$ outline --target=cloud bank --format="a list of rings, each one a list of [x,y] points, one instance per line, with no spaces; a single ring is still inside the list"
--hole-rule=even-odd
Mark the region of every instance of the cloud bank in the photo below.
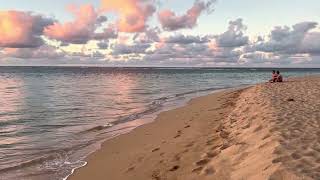
[[[53,17],[48,17],[31,12],[15,11],[0,11],[0,55],[1,63],[19,60],[23,62],[32,62],[36,60],[51,64],[58,63],[77,63],[77,58],[79,63],[97,63],[107,65],[164,66],[279,66],[320,65],[320,34],[318,22],[312,21],[306,21],[291,25],[275,26],[267,35],[256,37],[249,37],[246,32],[249,27],[241,17],[225,23],[229,26],[221,33],[210,32],[206,34],[188,33],[183,33],[186,28],[190,31],[197,26],[199,19],[204,15],[213,11],[215,1],[195,0],[189,9],[182,12],[175,12],[169,9],[162,9],[155,5],[155,0],[101,0],[100,6],[96,7],[90,4],[76,6],[72,4],[65,9],[72,15],[73,19],[65,22],[57,20]]]

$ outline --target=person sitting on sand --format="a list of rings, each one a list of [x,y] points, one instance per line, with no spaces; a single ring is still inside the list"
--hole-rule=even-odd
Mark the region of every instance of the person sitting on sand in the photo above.
[[[278,75],[277,75],[275,70],[272,70],[272,79],[269,80],[269,82],[276,82],[277,78]]]
[[[276,73],[277,79],[276,77],[276,82],[283,82],[283,78],[281,74],[280,75],[280,71],[277,71]]]

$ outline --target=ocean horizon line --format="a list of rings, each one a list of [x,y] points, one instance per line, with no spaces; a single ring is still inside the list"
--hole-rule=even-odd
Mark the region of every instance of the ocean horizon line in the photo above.
[[[147,69],[145,68],[154,69],[261,69],[259,70],[264,69],[320,69],[320,65],[319,67],[243,67],[237,66],[231,67],[233,66],[227,67],[228,66],[220,67],[208,67],[188,66],[109,66],[91,65],[0,65],[0,68],[5,67],[46,67],[53,68],[57,67],[61,68],[65,67],[66,68],[73,68],[71,67],[77,68],[75,67],[84,68],[117,68],[122,69],[120,68],[127,69]]]

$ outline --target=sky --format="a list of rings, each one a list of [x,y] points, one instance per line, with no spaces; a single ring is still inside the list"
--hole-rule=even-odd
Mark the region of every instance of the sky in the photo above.
[[[271,0],[267,1],[255,0],[115,0],[61,0],[57,1],[41,0],[9,0],[0,4],[0,65],[81,65],[104,66],[157,66],[236,67],[320,67],[320,30],[318,24],[320,20],[319,1],[313,0]]]

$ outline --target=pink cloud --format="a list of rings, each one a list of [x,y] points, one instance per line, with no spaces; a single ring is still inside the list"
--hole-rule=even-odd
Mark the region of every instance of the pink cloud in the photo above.
[[[53,23],[53,20],[39,15],[34,15],[30,12],[12,11],[0,11],[0,47],[19,48],[38,47],[42,45],[43,43],[41,36],[45,27]]]
[[[210,11],[212,5],[215,1],[212,0],[208,2],[204,2],[199,0],[196,0],[193,5],[185,14],[180,16],[176,15],[173,11],[169,10],[163,10],[158,13],[158,18],[163,28],[163,29],[171,31],[187,28],[191,29],[197,25],[197,21],[199,17],[204,11],[208,10]]]
[[[113,12],[117,14],[118,15],[117,26],[118,30],[121,32],[139,32],[144,31],[147,25],[146,24],[148,18],[152,16],[155,11],[155,7],[150,3],[150,0],[102,0],[102,10],[105,12]]]
[[[83,5],[78,7],[76,6],[69,6],[68,9],[75,17],[74,21],[68,22],[62,24],[57,22],[50,26],[46,27],[45,31],[45,35],[52,39],[55,39],[66,43],[83,44],[87,42],[93,38],[96,28],[102,23],[107,20],[105,16],[99,16],[98,11],[97,13],[92,5]]]

